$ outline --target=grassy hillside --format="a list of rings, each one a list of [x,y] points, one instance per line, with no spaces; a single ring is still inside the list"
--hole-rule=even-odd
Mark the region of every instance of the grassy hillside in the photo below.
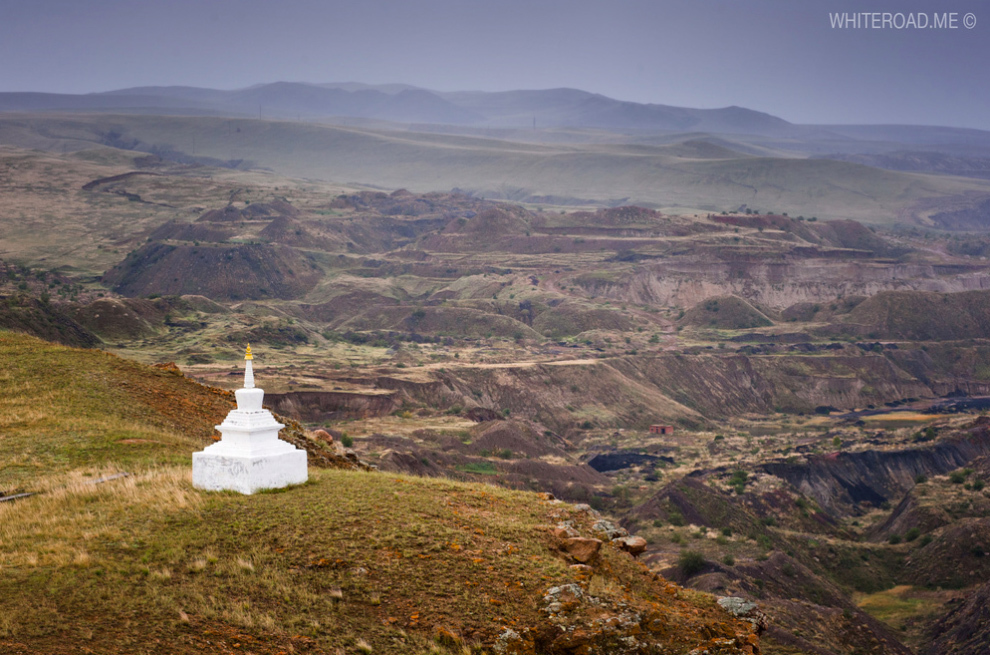
[[[0,490],[31,485],[33,480],[84,467],[116,466],[125,467],[172,464],[187,461],[189,454],[209,443],[215,426],[231,408],[230,400],[169,370],[152,368],[97,350],[83,350],[51,344],[23,334],[0,331],[0,386],[4,391],[0,404]]]
[[[30,334],[68,345],[90,347],[99,343],[99,339],[82,325],[49,302],[44,302],[25,295],[0,296],[0,329],[8,330]]]
[[[822,217],[855,219],[879,224],[908,220],[908,209],[920,199],[990,191],[986,182],[888,171],[845,162],[752,157],[724,149],[596,144],[528,144],[475,137],[409,132],[394,132],[283,121],[155,116],[54,116],[32,117],[12,115],[0,118],[0,135],[5,143],[38,148],[84,147],[99,144],[165,153],[181,159],[197,157],[268,168],[285,175],[422,191],[445,190],[457,187],[491,197],[517,200],[531,198],[581,199],[602,203],[619,201],[719,211],[744,206]]]
[[[230,407],[226,398],[168,371],[149,368],[97,351],[76,350],[9,333],[0,333],[0,356],[4,394],[0,401],[1,489],[37,492],[32,498],[0,504],[0,652],[23,654],[172,652],[177,653],[375,653],[570,652],[583,645],[610,652],[635,634],[638,652],[685,653],[700,646],[722,653],[752,653],[759,642],[751,626],[724,613],[707,594],[682,590],[656,575],[608,542],[585,566],[572,566],[566,538],[552,536],[550,528],[567,519],[583,539],[593,535],[594,513],[533,494],[443,480],[350,471],[312,469],[307,485],[253,496],[196,491],[190,484],[189,454],[208,442],[212,424]],[[130,477],[99,481],[125,468]]]

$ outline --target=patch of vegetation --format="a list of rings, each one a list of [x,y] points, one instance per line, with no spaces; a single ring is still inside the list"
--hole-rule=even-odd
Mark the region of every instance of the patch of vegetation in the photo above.
[[[678,566],[683,573],[689,577],[701,572],[707,564],[707,560],[702,553],[692,550],[684,550],[679,554],[678,561]]]
[[[497,470],[492,462],[483,461],[481,462],[470,462],[463,464],[457,465],[456,469],[468,473],[483,475],[497,475]]]

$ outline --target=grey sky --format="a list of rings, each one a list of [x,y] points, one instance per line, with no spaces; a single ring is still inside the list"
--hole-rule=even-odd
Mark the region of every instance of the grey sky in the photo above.
[[[990,4],[965,0],[878,0],[871,2],[840,0],[500,0],[0,0],[0,91],[88,92],[143,85],[188,85],[231,89],[271,81],[405,83],[441,90],[499,90],[571,86],[621,99],[696,107],[745,106],[801,123],[925,123],[990,129]],[[830,12],[958,12],[958,29],[831,29]],[[961,24],[967,11],[977,16],[976,28],[967,29]]]

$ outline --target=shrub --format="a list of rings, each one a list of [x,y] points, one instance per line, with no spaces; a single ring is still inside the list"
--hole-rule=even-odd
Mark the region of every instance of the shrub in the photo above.
[[[895,545],[901,543],[902,539],[903,538],[899,535],[897,534],[893,534],[889,537],[888,541],[891,545]]]
[[[341,444],[346,448],[350,448],[353,446],[354,442],[353,438],[349,435],[347,433],[343,433],[341,437]]]
[[[967,476],[961,471],[955,471],[950,474],[949,481],[953,484],[961,484],[965,482]]]
[[[910,542],[914,541],[916,539],[920,536],[920,529],[916,527],[912,527],[906,532],[904,537],[905,541]]]
[[[685,550],[680,553],[678,560],[678,566],[685,575],[690,577],[700,572],[705,568],[707,561],[703,555],[699,552],[691,550]]]
[[[730,554],[728,554],[724,556],[723,560],[722,560],[725,565],[730,566],[734,566],[735,562],[735,561],[734,557]]]
[[[748,473],[743,470],[735,470],[732,474],[728,482],[729,486],[735,489],[736,492],[739,496],[743,494],[748,481]]]

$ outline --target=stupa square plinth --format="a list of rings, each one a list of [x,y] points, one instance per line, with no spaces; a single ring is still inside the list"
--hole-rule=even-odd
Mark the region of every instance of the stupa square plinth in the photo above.
[[[221,425],[216,426],[222,436],[221,440],[199,452],[193,453],[193,486],[200,489],[217,491],[232,490],[245,494],[251,494],[261,490],[279,488],[307,482],[307,453],[278,438],[278,431],[286,426],[277,422],[269,410],[262,408],[264,391],[254,386],[252,362],[253,356],[247,347],[244,389],[236,390],[237,408],[230,411]]]

